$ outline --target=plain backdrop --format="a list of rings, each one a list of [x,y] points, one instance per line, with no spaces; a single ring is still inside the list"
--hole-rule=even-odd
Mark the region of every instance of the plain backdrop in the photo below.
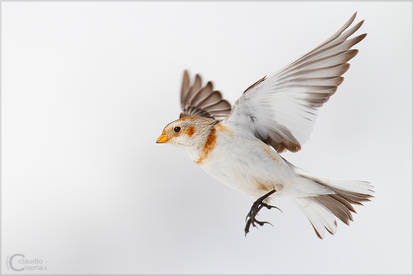
[[[2,50],[1,136],[2,264],[13,254],[24,253],[26,257],[43,259],[49,273],[273,273],[412,273],[412,4],[408,2],[222,2],[33,2],[3,2],[1,18]],[[340,223],[337,234],[319,241],[304,215],[292,205],[280,205],[284,213],[265,210],[259,217],[272,221],[274,225],[254,230],[245,238],[243,231],[245,216],[254,200],[219,183],[207,175],[182,152],[172,146],[154,144],[165,124],[177,118],[179,111],[178,93],[183,69],[201,73],[204,78],[212,80],[231,102],[235,101],[245,88],[266,74],[278,70],[326,39],[346,22],[355,10],[366,22],[359,33],[368,32],[367,38],[357,46],[360,50],[338,91],[321,110],[311,138],[299,153],[283,155],[288,160],[318,176],[371,181],[376,190],[374,200],[359,209],[350,227]],[[3,265],[3,273],[13,273]]]

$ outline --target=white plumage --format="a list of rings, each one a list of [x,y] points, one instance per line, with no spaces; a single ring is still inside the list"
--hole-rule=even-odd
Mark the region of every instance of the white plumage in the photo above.
[[[224,99],[219,91],[215,91],[211,82],[202,87],[202,78],[197,74],[191,86],[188,71],[184,73],[181,92],[181,118],[167,125],[157,142],[168,142],[182,148],[189,153],[190,157],[209,174],[229,186],[258,199],[251,209],[245,232],[249,231],[249,223],[263,224],[254,218],[262,207],[270,208],[269,204],[273,198],[286,197],[296,202],[306,215],[320,238],[324,237],[326,231],[335,234],[337,227],[336,217],[347,224],[352,220],[353,205],[368,201],[372,194],[372,186],[366,182],[334,180],[315,177],[289,163],[279,154],[285,150],[296,152],[309,137],[319,108],[333,95],[343,80],[342,76],[349,68],[348,61],[354,57],[358,51],[350,48],[362,40],[366,33],[349,39],[362,25],[362,21],[349,28],[356,17],[355,13],[340,30],[323,43],[280,71],[263,77],[247,89],[233,107]]]

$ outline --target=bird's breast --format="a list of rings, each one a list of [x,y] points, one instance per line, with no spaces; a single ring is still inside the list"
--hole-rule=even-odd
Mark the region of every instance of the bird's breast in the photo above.
[[[288,173],[288,167],[279,155],[267,145],[261,141],[231,126],[218,124],[211,133],[209,138],[195,162],[200,165],[204,171],[224,183],[250,194],[258,193],[265,189],[274,187],[284,182],[282,179],[286,177]]]

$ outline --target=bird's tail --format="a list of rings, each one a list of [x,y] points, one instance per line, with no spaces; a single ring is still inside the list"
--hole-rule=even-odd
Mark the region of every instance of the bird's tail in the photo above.
[[[338,218],[347,225],[353,220],[352,213],[357,213],[352,205],[363,205],[362,202],[366,201],[370,201],[373,191],[373,186],[364,181],[351,181],[333,180],[321,178],[316,178],[300,170],[296,172],[303,181],[303,185],[315,187],[319,186],[316,191],[308,196],[300,196],[296,197],[297,203],[306,215],[313,227],[318,237],[321,239],[323,238],[326,230],[332,235],[336,232],[337,226],[336,218]]]

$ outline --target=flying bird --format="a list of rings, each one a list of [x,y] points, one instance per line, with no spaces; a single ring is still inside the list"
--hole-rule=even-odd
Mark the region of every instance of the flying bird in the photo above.
[[[180,93],[181,113],[180,118],[166,125],[156,143],[168,143],[176,146],[187,152],[192,160],[209,174],[224,183],[256,199],[247,215],[245,229],[245,236],[249,231],[251,226],[261,226],[269,222],[257,220],[256,216],[262,208],[279,208],[270,204],[275,199],[283,197],[295,202],[307,217],[318,237],[322,239],[325,235],[326,231],[333,235],[337,229],[336,217],[347,225],[353,220],[352,213],[356,213],[353,205],[360,205],[372,197],[373,186],[364,181],[345,181],[316,177],[290,163],[279,154],[286,151],[297,152],[308,139],[313,127],[319,108],[336,92],[337,88],[343,81],[342,75],[349,69],[349,62],[359,51],[351,48],[364,39],[366,34],[351,37],[363,24],[363,20],[352,26],[357,13],[354,13],[344,26],[323,43],[276,73],[266,75],[247,88],[233,106],[223,98],[221,93],[215,90],[210,80],[204,85],[198,73],[191,82],[188,70],[184,71]]]

